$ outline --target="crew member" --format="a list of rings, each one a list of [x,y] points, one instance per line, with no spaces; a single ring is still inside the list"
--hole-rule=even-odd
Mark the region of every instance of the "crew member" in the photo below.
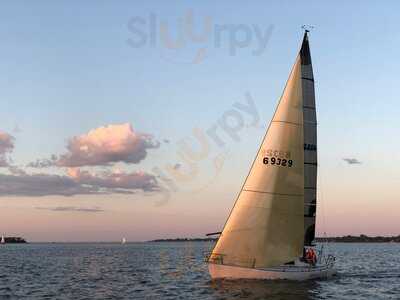
[[[314,249],[313,248],[309,248],[306,250],[306,254],[305,258],[307,262],[308,263],[314,266],[315,265],[317,261],[317,257]]]

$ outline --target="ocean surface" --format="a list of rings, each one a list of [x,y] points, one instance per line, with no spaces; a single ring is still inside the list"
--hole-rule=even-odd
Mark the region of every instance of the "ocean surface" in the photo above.
[[[303,282],[273,281],[212,281],[203,262],[204,253],[210,251],[212,242],[163,242],[157,243],[100,244],[14,244],[0,245],[0,299],[297,299],[400,299],[400,244],[329,244],[329,251],[337,257],[337,268],[339,273],[334,279]]]

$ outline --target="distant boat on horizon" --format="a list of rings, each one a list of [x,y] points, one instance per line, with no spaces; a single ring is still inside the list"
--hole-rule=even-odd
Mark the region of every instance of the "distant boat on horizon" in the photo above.
[[[335,274],[334,266],[335,258],[331,255],[323,255],[322,247],[318,254],[314,246],[317,197],[317,124],[314,89],[314,81],[308,35],[308,30],[305,30],[301,47],[271,122],[247,177],[225,224],[223,230],[209,235],[220,235],[211,253],[207,259],[209,271],[212,278],[248,279],[277,279],[304,280],[316,278],[326,278]]]
[[[121,242],[122,246],[124,243],[125,245],[127,241],[125,237],[123,237]]]
[[[0,242],[0,244],[5,244],[5,240],[4,236],[2,236]]]

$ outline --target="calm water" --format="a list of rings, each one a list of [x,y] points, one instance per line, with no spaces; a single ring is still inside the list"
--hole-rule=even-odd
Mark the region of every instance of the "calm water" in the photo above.
[[[186,243],[136,243],[123,245],[113,244],[45,244],[11,245],[0,246],[0,299],[297,299],[400,299],[400,244],[329,244],[330,251],[338,257],[337,265],[340,274],[333,279],[298,283],[281,281],[277,282],[259,281],[211,281],[207,272],[206,266],[203,262],[203,253],[209,250],[211,243],[205,242],[188,242]]]

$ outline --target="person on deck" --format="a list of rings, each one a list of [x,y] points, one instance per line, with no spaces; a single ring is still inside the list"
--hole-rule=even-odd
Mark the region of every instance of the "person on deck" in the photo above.
[[[314,249],[310,248],[309,247],[306,251],[305,256],[305,261],[310,264],[314,266],[315,265],[317,261],[317,257]]]

